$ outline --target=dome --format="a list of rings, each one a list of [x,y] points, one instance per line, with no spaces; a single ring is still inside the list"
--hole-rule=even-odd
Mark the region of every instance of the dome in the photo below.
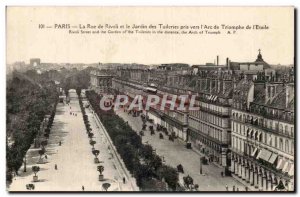
[[[256,62],[263,62],[264,61],[261,54],[261,50],[259,48],[259,51],[258,49],[259,53],[257,57]]]

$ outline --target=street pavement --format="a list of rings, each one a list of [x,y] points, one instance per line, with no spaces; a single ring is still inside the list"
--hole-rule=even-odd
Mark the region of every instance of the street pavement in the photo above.
[[[99,159],[102,163],[98,164],[94,164],[94,158],[85,127],[79,105],[78,98],[75,92],[70,92],[71,100],[69,105],[59,103],[57,107],[57,111],[46,148],[47,160],[43,155],[44,164],[36,164],[39,159],[38,150],[32,146],[27,153],[27,172],[23,172],[24,164],[19,171],[19,176],[15,176],[12,183],[7,190],[12,191],[82,191],[84,186],[84,191],[103,191],[102,184],[108,182],[111,186],[108,191],[132,190],[129,184],[123,184],[121,179],[122,175],[122,170],[118,168],[107,149],[107,145],[101,131],[92,120],[90,120],[93,131],[95,135],[94,139],[96,142],[95,149],[100,150]],[[40,166],[40,170],[37,174],[39,181],[33,183],[33,173],[31,167],[34,165]],[[100,182],[98,179],[99,172],[97,170],[98,165],[104,165],[104,181]],[[26,184],[34,184],[35,190],[26,190]],[[57,164],[57,170],[54,168]],[[59,146],[60,140],[62,144]]]
[[[157,154],[164,158],[166,164],[176,168],[177,165],[182,164],[184,170],[184,174],[180,173],[180,182],[183,183],[182,177],[189,175],[194,179],[194,184],[199,184],[199,191],[226,191],[226,186],[228,186],[228,190],[231,191],[233,190],[233,186],[240,191],[245,191],[245,186],[241,183],[232,177],[222,177],[221,175],[222,169],[214,164],[210,163],[209,165],[202,165],[203,174],[200,176],[200,155],[194,151],[189,149],[185,148],[185,143],[180,140],[174,140],[174,142],[170,141],[164,133],[164,139],[159,139],[159,132],[155,131],[155,135],[150,136],[150,132],[147,126],[147,130],[143,133],[145,134],[142,138],[142,142],[146,144],[150,144],[155,149]],[[129,125],[137,132],[142,131],[142,122],[141,117],[134,117],[120,109],[116,113],[126,121],[128,121]],[[146,125],[150,125],[148,121]]]

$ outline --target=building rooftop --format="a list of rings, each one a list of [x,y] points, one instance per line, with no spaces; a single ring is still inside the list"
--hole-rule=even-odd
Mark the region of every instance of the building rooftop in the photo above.
[[[253,62],[230,62],[229,64],[230,69],[235,70],[240,70],[240,65],[263,65],[263,69],[270,69],[271,67],[267,62],[266,63],[262,57],[261,51],[259,48],[259,54],[257,55],[257,59]]]

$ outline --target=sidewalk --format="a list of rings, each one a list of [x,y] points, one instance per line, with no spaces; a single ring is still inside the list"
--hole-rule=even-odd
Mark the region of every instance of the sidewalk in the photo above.
[[[100,150],[99,159],[104,162],[103,164],[105,168],[103,173],[106,180],[101,183],[98,179],[99,172],[97,170],[98,164],[94,164],[94,158],[85,127],[79,105],[78,98],[76,93],[70,93],[71,99],[70,106],[59,103],[57,107],[57,111],[51,131],[50,136],[46,150],[48,157],[47,163],[43,164],[37,164],[39,156],[37,153],[38,149],[30,148],[27,154],[27,172],[23,173],[23,167],[19,170],[20,176],[15,177],[8,191],[82,191],[82,187],[83,185],[86,191],[102,191],[102,185],[105,181],[111,183],[111,187],[107,191],[118,191],[122,189],[117,180],[115,180],[117,172],[110,160],[104,143],[102,143],[100,134],[97,135],[96,129],[94,129],[95,136],[97,143],[95,148]],[[37,174],[40,182],[32,182],[33,174],[31,167],[34,165],[40,166],[40,170]],[[26,184],[35,184],[35,190],[26,190]],[[76,113],[78,116],[70,115],[70,112]],[[54,169],[55,164],[57,164],[58,170]],[[63,145],[59,146],[59,141],[61,141]]]
[[[109,169],[109,171],[104,170],[104,176],[107,172],[111,178],[113,178],[116,183],[118,183],[119,189],[119,191],[134,191],[134,190],[127,179],[127,177],[125,185],[123,182],[123,177],[126,177],[125,173],[122,169],[117,159],[112,150],[109,149],[108,148],[110,145],[106,136],[102,128],[98,126],[97,120],[92,112],[92,109],[86,109],[86,116],[87,114],[91,125],[92,131],[94,134],[94,139],[97,143],[95,145],[95,149],[101,150],[100,151],[100,152],[99,158],[100,162],[104,162],[100,164],[103,165],[105,169]]]

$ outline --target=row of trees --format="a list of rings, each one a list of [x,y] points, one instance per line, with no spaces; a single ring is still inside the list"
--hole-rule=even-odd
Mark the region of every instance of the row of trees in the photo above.
[[[84,123],[86,128],[86,132],[88,136],[90,145],[92,146],[92,153],[95,157],[94,162],[96,163],[100,163],[98,157],[100,153],[100,151],[95,149],[95,147],[96,141],[93,140],[94,134],[92,131],[92,129],[90,123],[88,119],[88,115],[86,114],[80,94],[82,94],[81,93],[80,89],[77,93],[79,97],[79,104],[82,112]]]
[[[87,132],[86,132],[90,140],[89,142],[92,147],[92,154],[95,156],[94,161],[96,164],[100,163],[98,157],[100,153],[100,150],[95,149],[95,147],[96,141],[93,140],[94,134],[92,131],[90,123],[88,119],[88,116],[85,111],[85,108],[82,101],[81,94],[81,89],[79,88],[76,89],[79,99],[79,103],[83,117],[84,122],[86,129]],[[103,181],[104,179],[103,170],[104,172],[104,166],[100,165],[98,167],[97,165],[97,170],[100,174],[99,175],[99,181]],[[103,182],[102,187],[106,192],[110,186],[110,183],[104,183]]]
[[[36,139],[40,145],[41,147],[41,148],[38,152],[40,156],[38,163],[39,164],[44,164],[43,159],[42,161],[42,157],[46,152],[46,146],[48,145],[48,141],[50,134],[51,129],[54,121],[54,119],[56,112],[56,107],[58,103],[58,100],[57,100],[50,116],[48,120],[47,118],[47,124],[45,129],[44,130],[44,140],[39,143],[39,139]],[[34,172],[33,181],[36,182],[38,181],[38,177],[37,174],[40,170],[40,167],[38,166],[32,166],[32,171]]]
[[[137,182],[137,185],[143,190],[148,190],[157,191],[166,190],[166,183],[171,190],[177,190],[180,188],[178,182],[178,174],[177,170],[173,168],[162,163],[161,158],[156,154],[151,146],[142,144],[141,137],[122,119],[118,116],[112,111],[105,111],[101,110],[99,106],[99,102],[101,97],[93,91],[87,91],[86,95],[90,103],[101,120],[103,124],[108,132],[118,152],[122,158],[127,168],[134,176]]]
[[[50,134],[51,128],[53,124],[56,111],[57,102],[56,102],[53,110],[51,114],[47,123],[46,129],[45,130],[44,137],[48,140]]]
[[[90,81],[90,71],[93,69],[90,67],[87,68],[83,70],[81,70],[73,69],[68,71],[68,72],[61,81],[62,81],[61,85],[67,94],[69,89],[75,89],[77,92],[77,93],[82,89],[86,89],[89,87]],[[65,77],[66,76],[68,77]]]
[[[6,159],[7,163],[6,178],[9,183],[12,179],[12,173],[18,175],[18,171],[23,162],[23,159],[28,149],[29,149],[41,127],[41,124],[46,114],[51,114],[55,109],[58,99],[58,92],[55,83],[50,81],[39,81],[29,80],[27,76],[22,76],[22,74],[15,74],[7,83],[7,122],[6,124],[7,128]]]

